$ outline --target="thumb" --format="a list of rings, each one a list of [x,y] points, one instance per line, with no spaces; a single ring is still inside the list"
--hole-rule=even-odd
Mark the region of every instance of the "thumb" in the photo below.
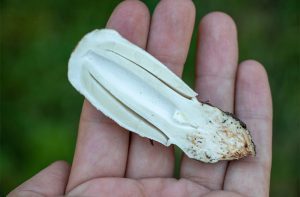
[[[16,188],[8,194],[8,197],[19,196],[30,196],[34,197],[43,196],[51,196],[64,195],[66,185],[68,180],[70,167],[68,163],[64,161],[56,161],[22,184]]]

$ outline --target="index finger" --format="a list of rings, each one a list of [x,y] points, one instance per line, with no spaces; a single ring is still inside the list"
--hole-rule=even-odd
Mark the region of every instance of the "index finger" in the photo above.
[[[123,177],[126,169],[127,157],[129,142],[129,133],[118,125],[95,108],[86,100],[85,100],[82,111],[80,122],[79,131],[73,163],[67,188],[67,192],[80,184],[91,179],[105,176],[116,177]],[[145,47],[147,39],[148,29],[150,16],[147,7],[142,2],[134,0],[129,1],[125,1],[119,4],[112,14],[107,24],[107,28],[111,28],[116,30],[123,36],[132,42],[142,47]]]

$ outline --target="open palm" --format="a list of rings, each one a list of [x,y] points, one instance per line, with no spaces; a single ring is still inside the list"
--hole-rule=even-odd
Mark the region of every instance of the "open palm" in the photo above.
[[[88,101],[84,102],[81,117],[78,138],[72,168],[66,162],[58,161],[51,165],[15,189],[9,195],[26,195],[30,196],[51,195],[100,196],[244,196],[267,196],[269,191],[269,180],[271,164],[272,101],[267,76],[263,67],[256,61],[248,60],[238,64],[237,32],[234,22],[228,15],[218,12],[207,14],[200,22],[196,67],[196,87],[200,100],[208,100],[213,104],[227,111],[233,112],[241,119],[246,122],[253,136],[257,151],[257,156],[236,161],[207,164],[183,156],[181,164],[180,179],[172,178],[174,166],[174,148],[164,146],[158,143],[151,144],[148,139],[142,138],[135,134],[130,133],[107,118],[93,107]],[[134,0],[128,0],[119,4],[112,14],[106,27],[115,29],[122,35],[132,42],[144,48],[178,75],[181,75],[188,51],[194,26],[195,8],[191,0],[162,0],[155,9],[151,22],[149,12],[144,3]]]

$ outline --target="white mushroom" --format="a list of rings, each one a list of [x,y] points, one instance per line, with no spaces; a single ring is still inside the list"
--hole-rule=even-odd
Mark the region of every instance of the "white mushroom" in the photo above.
[[[90,32],[81,40],[71,56],[69,63],[68,77],[72,85],[92,103],[95,107],[117,123],[128,130],[168,146],[174,144],[181,148],[188,157],[205,162],[213,163],[222,160],[238,159],[248,155],[255,155],[254,145],[245,124],[230,114],[206,103],[199,102],[196,98],[197,94],[177,76],[164,65],[144,50],[131,43],[114,30],[104,29]]]

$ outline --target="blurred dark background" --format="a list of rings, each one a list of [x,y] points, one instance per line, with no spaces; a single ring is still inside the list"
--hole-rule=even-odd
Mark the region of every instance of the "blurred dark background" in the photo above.
[[[37,0],[1,0],[1,29],[0,33],[1,53],[1,138],[0,161],[0,196],[2,196],[22,182],[55,160],[66,160],[71,163],[75,144],[77,127],[83,99],[71,86],[67,80],[67,61],[72,50],[83,35],[96,28],[103,28],[115,6],[121,1],[114,0],[103,1]],[[211,11],[224,11],[233,17],[237,24],[239,39],[240,61],[251,58],[262,62],[265,66],[268,73],[273,95],[274,114],[273,147],[273,163],[271,181],[271,196],[299,196],[300,183],[299,179],[300,119],[300,61],[299,0],[282,0],[222,1],[194,0],[197,10],[196,26],[202,16]],[[194,32],[192,44],[184,73],[184,80],[193,87],[194,75],[193,62],[195,58],[196,37]],[[145,1],[152,13],[158,1]]]

